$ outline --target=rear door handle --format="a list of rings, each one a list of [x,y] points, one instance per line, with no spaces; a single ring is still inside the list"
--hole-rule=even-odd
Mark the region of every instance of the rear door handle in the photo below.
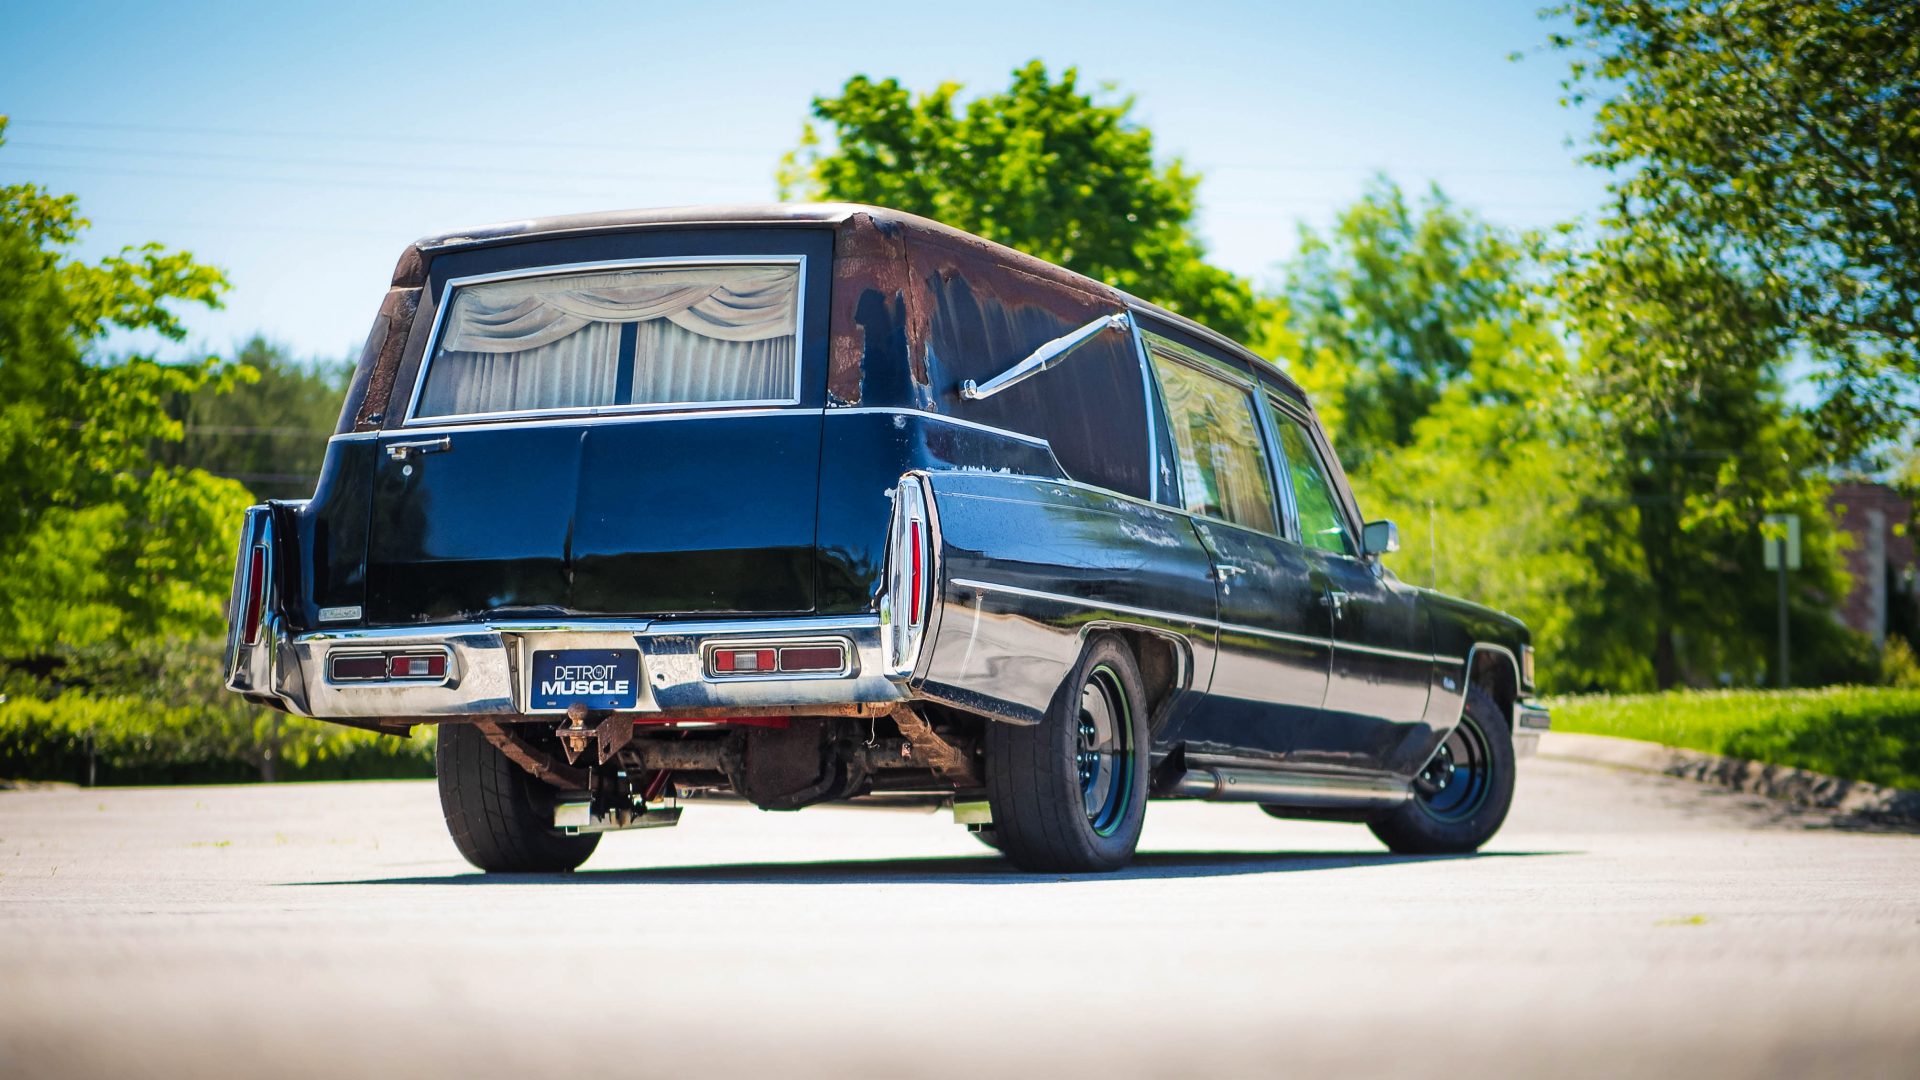
[[[451,451],[452,447],[450,436],[443,436],[435,439],[390,443],[385,449],[388,456],[395,461],[404,460],[414,454],[423,454]]]
[[[1226,584],[1232,577],[1246,573],[1246,568],[1227,564],[1217,564],[1215,570],[1217,580]]]

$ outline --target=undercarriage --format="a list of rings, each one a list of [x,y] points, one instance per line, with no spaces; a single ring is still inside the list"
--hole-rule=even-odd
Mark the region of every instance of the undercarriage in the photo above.
[[[815,716],[778,715],[644,719],[575,707],[562,723],[474,721],[474,727],[500,752],[533,777],[557,790],[554,826],[572,834],[675,824],[679,799],[738,798],[766,810],[794,810],[821,803],[853,800],[873,805],[936,805],[978,797],[983,784],[979,761],[981,721],[934,706],[895,706],[852,709],[867,715]]]

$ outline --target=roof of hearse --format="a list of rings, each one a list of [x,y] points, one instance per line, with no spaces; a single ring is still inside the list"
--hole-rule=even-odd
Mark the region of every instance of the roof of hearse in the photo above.
[[[862,203],[799,203],[704,205],[589,212],[510,221],[427,236],[412,244],[396,269],[396,286],[403,274],[419,272],[418,257],[443,251],[552,236],[610,233],[657,226],[844,226],[860,217],[883,230],[897,229],[912,236],[988,249],[998,261],[1031,276],[1057,280],[1083,289],[1111,294],[1117,302],[1152,314],[1193,335],[1253,359],[1261,359],[1247,347],[1187,317],[1079,273],[931,219],[896,210]],[[1273,363],[1264,363],[1264,369],[1304,402],[1305,394],[1290,376]]]

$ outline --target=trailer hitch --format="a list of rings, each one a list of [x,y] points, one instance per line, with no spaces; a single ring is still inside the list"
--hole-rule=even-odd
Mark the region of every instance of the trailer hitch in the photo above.
[[[590,742],[597,743],[597,760],[600,765],[608,764],[633,738],[634,722],[631,715],[590,709],[583,703],[575,702],[567,711],[567,720],[555,729],[570,764],[576,764]],[[595,722],[592,727],[587,726],[590,720]]]

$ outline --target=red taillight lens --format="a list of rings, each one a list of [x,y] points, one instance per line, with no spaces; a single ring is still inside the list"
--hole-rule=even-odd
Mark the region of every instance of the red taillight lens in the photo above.
[[[446,656],[440,653],[398,654],[389,658],[388,675],[395,679],[422,678],[440,679],[446,676]]]
[[[242,641],[248,645],[257,645],[264,608],[263,590],[265,569],[265,549],[259,545],[251,549],[243,599],[243,626]]]
[[[777,671],[776,650],[769,648],[749,648],[745,649],[716,649],[713,654],[713,671],[719,674],[738,674]]]
[[[784,648],[779,651],[779,670],[788,673],[840,671],[846,666],[845,648],[838,646],[805,646]]]
[[[386,678],[388,670],[388,661],[384,655],[362,655],[335,656],[330,658],[330,676],[337,681],[357,681],[380,680]]]
[[[914,520],[910,522],[910,607],[908,621],[909,626],[919,626],[924,616],[925,608],[923,590],[923,564],[921,529],[921,522]]]

